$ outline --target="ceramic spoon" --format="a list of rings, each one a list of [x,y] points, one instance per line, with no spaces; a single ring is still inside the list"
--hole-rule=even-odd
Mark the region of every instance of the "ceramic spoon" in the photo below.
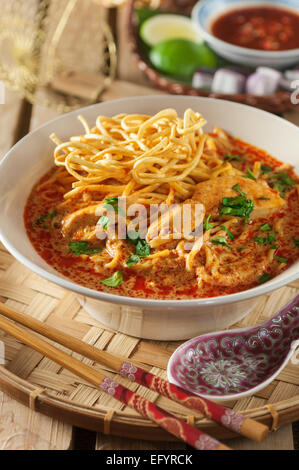
[[[230,330],[206,334],[190,340],[181,345],[172,355],[169,362],[167,372],[169,381],[197,395],[216,400],[227,400],[236,399],[250,395],[267,386],[281,371],[293,355],[295,350],[299,345],[299,294],[293,300],[284,307],[274,316],[259,326],[241,329]],[[298,359],[293,360],[299,363]]]

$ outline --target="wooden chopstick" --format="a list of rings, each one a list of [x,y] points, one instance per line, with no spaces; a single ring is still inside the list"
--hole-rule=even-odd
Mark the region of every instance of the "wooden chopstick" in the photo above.
[[[269,432],[269,428],[261,423],[246,417],[230,409],[204,398],[196,396],[175,385],[168,382],[160,377],[154,375],[123,358],[116,357],[110,353],[98,349],[61,331],[47,325],[29,316],[18,312],[10,308],[4,304],[0,302],[0,312],[7,317],[24,325],[52,340],[78,353],[103,364],[114,370],[123,376],[128,378],[161,394],[189,408],[199,411],[212,420],[234,432],[242,435],[258,442],[262,442]]]
[[[220,442],[219,441],[171,414],[160,408],[153,403],[121,385],[117,382],[55,347],[39,337],[16,325],[7,319],[0,317],[0,329],[9,334],[28,346],[46,356],[73,373],[87,381],[124,404],[134,409],[139,413],[181,440],[193,447],[200,450],[232,450]]]

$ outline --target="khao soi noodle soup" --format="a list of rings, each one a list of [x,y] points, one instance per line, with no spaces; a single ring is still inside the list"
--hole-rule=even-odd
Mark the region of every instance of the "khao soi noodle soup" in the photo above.
[[[56,146],[54,153],[54,166],[35,184],[27,201],[24,216],[28,236],[39,255],[58,271],[75,282],[89,288],[124,296],[159,299],[189,299],[221,296],[246,290],[266,282],[278,275],[299,258],[299,180],[290,165],[282,163],[264,151],[227,134],[224,130],[217,127],[210,133],[204,133],[205,119],[200,113],[187,109],[182,118],[172,109],[165,109],[154,116],[121,114],[113,117],[99,116],[92,128],[80,115],[84,130],[82,135],[70,137],[69,141],[62,143],[56,135],[50,136]],[[178,228],[177,220],[181,221],[182,229]]]

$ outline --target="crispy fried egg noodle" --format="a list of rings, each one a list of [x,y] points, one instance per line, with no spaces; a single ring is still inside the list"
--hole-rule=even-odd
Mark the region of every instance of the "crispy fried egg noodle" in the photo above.
[[[57,146],[54,155],[55,165],[64,167],[76,180],[73,184],[74,190],[65,195],[66,199],[92,185],[102,183],[112,178],[120,183],[117,187],[113,188],[105,183],[96,189],[110,195],[113,189],[113,194],[135,197],[140,203],[140,199],[150,201],[154,200],[159,201],[173,198],[174,189],[179,188],[182,195],[191,194],[190,187],[194,182],[191,177],[197,178],[206,176],[204,171],[200,172],[200,160],[203,154],[204,144],[207,137],[202,130],[207,121],[199,114],[189,109],[184,113],[184,118],[180,119],[175,110],[168,109],[160,112],[154,116],[130,115],[121,114],[110,118],[99,116],[96,121],[96,127],[91,128],[82,116],[78,116],[86,132],[83,136],[72,137],[70,141],[62,143],[54,134],[50,136]],[[167,183],[169,187],[161,187]]]

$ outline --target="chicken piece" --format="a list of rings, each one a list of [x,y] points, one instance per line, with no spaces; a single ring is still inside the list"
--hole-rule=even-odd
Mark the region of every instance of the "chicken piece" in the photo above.
[[[227,260],[223,263],[219,265],[219,257],[218,253],[209,247],[205,246],[204,249],[207,256],[209,256],[210,262],[210,266],[207,268],[203,266],[199,266],[196,271],[199,284],[204,281],[211,285],[216,284],[217,286],[234,287],[238,285],[242,286],[254,284],[261,274],[267,270],[271,263],[271,259],[265,251],[263,247],[258,247],[253,245],[246,250],[247,251],[240,256],[235,256],[235,259]]]
[[[64,236],[74,239],[74,240],[95,241],[97,240],[96,233],[96,225],[99,219],[99,215],[96,215],[96,211],[100,205],[97,204],[80,209],[73,212],[65,217],[62,222],[62,229]]]
[[[267,218],[282,208],[285,202],[280,196],[278,192],[272,189],[263,181],[254,181],[244,177],[238,176],[222,176],[199,183],[196,187],[192,200],[202,203],[205,207],[206,214],[210,214],[213,216],[219,215],[219,208],[222,203],[222,199],[228,197],[233,198],[241,195],[233,188],[237,184],[248,200],[254,201],[254,208],[250,215],[250,219]]]

